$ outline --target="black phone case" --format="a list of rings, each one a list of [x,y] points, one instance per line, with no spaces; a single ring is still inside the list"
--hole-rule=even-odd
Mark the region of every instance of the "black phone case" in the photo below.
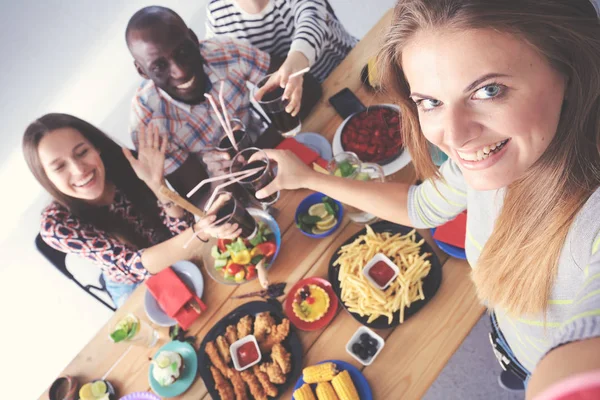
[[[340,116],[344,119],[353,114],[359,112],[366,110],[366,108],[362,102],[358,98],[349,88],[344,88],[339,92],[330,97],[329,101],[334,108]]]

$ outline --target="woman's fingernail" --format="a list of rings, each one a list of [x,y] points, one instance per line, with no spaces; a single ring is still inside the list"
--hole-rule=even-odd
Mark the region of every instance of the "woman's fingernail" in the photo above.
[[[261,199],[265,197],[265,194],[263,190],[260,190],[255,193],[255,197],[258,199]]]

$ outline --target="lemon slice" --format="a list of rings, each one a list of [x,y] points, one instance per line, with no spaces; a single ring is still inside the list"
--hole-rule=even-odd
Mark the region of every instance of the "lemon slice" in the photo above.
[[[94,398],[101,398],[106,394],[107,390],[107,386],[105,382],[101,380],[100,380],[93,382],[91,385],[91,391]]]
[[[79,393],[80,400],[94,400],[95,398],[92,388],[92,383],[86,383],[80,388]]]
[[[322,203],[318,203],[313,205],[309,208],[308,213],[311,216],[317,216],[321,218],[325,218],[328,214],[324,204]]]
[[[171,363],[170,358],[164,355],[161,355],[157,358],[156,363],[159,368],[167,368]]]
[[[139,321],[136,316],[132,314],[129,314],[126,316],[116,324],[116,329],[122,329],[128,331],[128,332],[133,328],[134,324],[138,324],[140,322]]]
[[[365,181],[370,181],[371,179],[371,177],[366,173],[359,173],[355,178],[356,180]]]
[[[325,223],[324,222],[324,221],[319,222],[316,224],[316,228],[321,229],[319,230],[327,231],[333,228],[337,223],[337,219],[332,217],[332,218],[329,222]]]
[[[312,228],[312,233],[316,235],[319,235],[327,232],[327,230],[322,230],[315,226],[315,227]]]
[[[326,217],[322,218],[322,220],[316,223],[318,227],[318,225],[328,225],[331,221],[336,220],[335,216],[330,214],[329,213]],[[321,226],[320,229],[322,229]]]

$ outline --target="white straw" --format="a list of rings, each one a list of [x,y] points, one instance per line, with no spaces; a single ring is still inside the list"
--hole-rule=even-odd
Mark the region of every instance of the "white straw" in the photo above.
[[[204,94],[204,96],[208,99],[211,104],[223,129],[226,133],[230,140],[236,151],[238,151],[237,144],[234,137],[233,138],[233,133],[229,131],[226,124],[223,119],[213,98],[210,94]]]
[[[204,209],[205,211],[209,209],[214,201],[216,197],[216,196],[221,189],[232,184],[248,177],[256,173],[256,172],[247,171],[249,172],[234,179],[217,186],[214,190],[211,196],[206,204]]]
[[[223,81],[221,81],[221,83],[219,93],[219,99],[223,112],[223,116],[229,131],[230,132],[232,137],[234,137],[230,119],[225,105],[223,92],[224,86]],[[237,143],[233,143],[234,148],[238,151]]]
[[[110,368],[102,377],[101,380],[105,380],[112,371],[119,363],[128,353],[131,350],[132,346],[130,345],[127,349],[121,356]]]
[[[310,67],[307,67],[303,69],[296,72],[292,74],[288,77],[288,80],[297,76],[299,76],[309,71],[310,69]]]
[[[222,175],[211,178],[204,179],[191,190],[187,193],[186,197],[189,198],[195,193],[204,185],[208,183],[229,178],[247,174],[249,172],[257,172],[266,167],[259,167],[254,169],[243,171],[239,171],[234,173],[230,173],[225,175]]]

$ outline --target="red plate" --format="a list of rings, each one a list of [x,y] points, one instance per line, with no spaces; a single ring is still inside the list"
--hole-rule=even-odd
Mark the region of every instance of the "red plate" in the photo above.
[[[294,326],[299,329],[305,331],[312,331],[320,329],[329,324],[336,314],[338,307],[338,299],[330,283],[325,279],[318,277],[310,277],[297,282],[288,293],[285,303],[285,313]],[[303,285],[314,284],[324,289],[327,293],[330,299],[330,305],[328,310],[324,316],[318,320],[313,322],[308,322],[300,320],[293,312],[292,305],[295,294]]]

